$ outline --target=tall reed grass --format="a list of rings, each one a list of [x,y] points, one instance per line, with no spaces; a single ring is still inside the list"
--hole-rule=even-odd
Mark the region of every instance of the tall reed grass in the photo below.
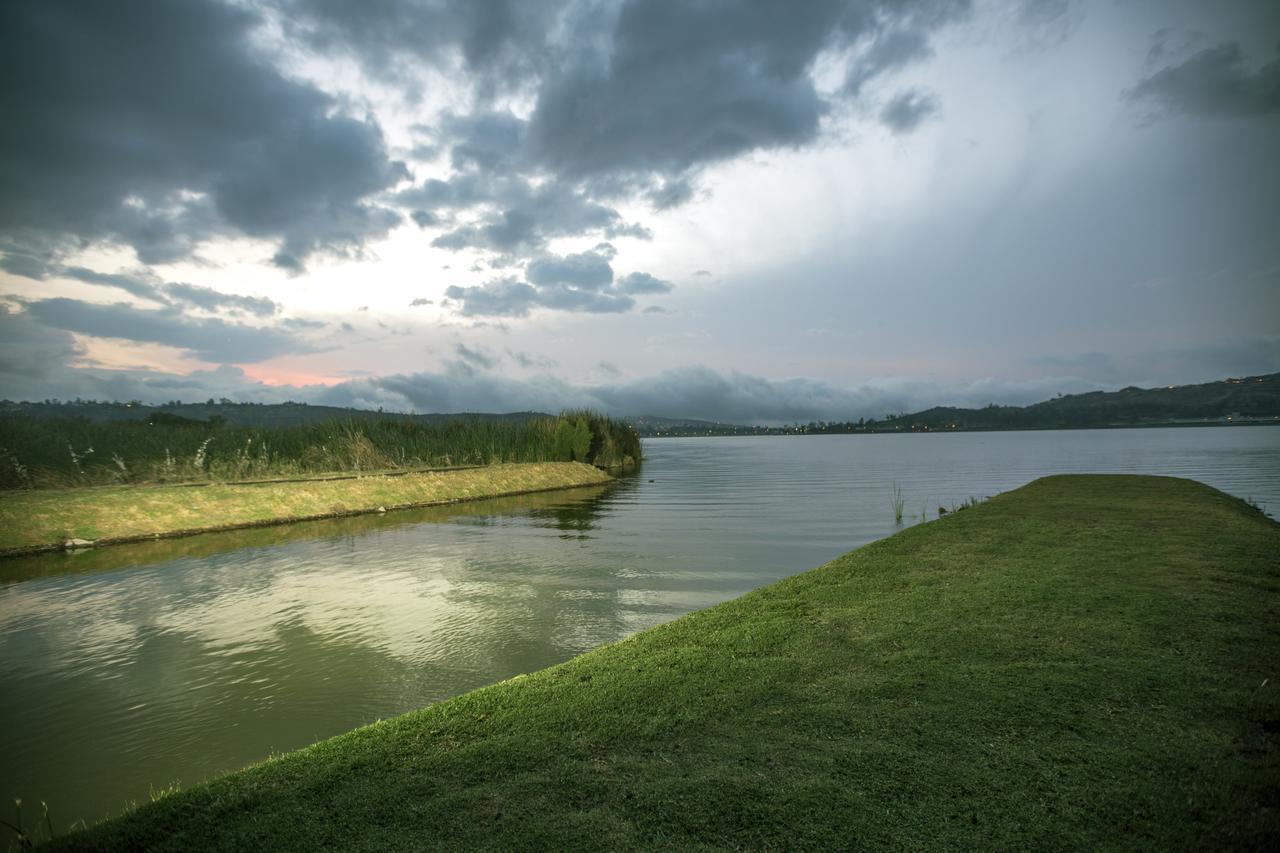
[[[588,410],[575,410],[556,417],[535,417],[521,421],[459,418],[434,426],[392,416],[381,420],[325,422],[301,426],[259,428],[176,420],[98,422],[83,418],[39,419],[22,416],[0,416],[0,489],[35,488],[119,483],[249,479],[520,462],[575,460],[609,468],[641,460],[640,439],[631,425]]]

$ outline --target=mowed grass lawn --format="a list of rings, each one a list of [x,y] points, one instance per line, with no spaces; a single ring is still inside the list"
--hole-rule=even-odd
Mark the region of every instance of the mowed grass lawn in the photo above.
[[[254,484],[213,484],[197,486],[128,486],[56,490],[17,491],[0,494],[0,551],[60,544],[69,538],[110,541],[317,517],[327,515],[451,502],[608,482],[612,478],[593,466],[572,462],[502,464],[476,468],[345,479],[324,479]]]
[[[373,725],[157,801],[119,819],[58,840],[58,849],[550,849],[892,848],[903,849],[1273,849],[1280,838],[1280,611],[1280,526],[1235,499],[1190,481],[1148,477],[1063,476],[1050,478],[855,551],[831,563],[556,666]]]

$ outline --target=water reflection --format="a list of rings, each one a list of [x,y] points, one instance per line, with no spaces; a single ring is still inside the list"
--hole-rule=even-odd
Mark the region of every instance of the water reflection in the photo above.
[[[183,784],[522,672],[528,672],[810,567],[895,530],[889,500],[890,485],[902,486],[909,514],[1013,488],[1043,474],[1067,471],[1137,471],[1193,477],[1280,509],[1280,427],[1251,429],[665,440],[648,444],[646,470],[613,486],[234,532],[0,562],[0,799],[48,800],[58,825],[102,816],[178,779]]]
[[[99,548],[0,559],[0,584],[57,576],[139,567],[188,558],[202,558],[240,549],[276,546],[309,539],[358,536],[380,529],[423,523],[471,522],[484,526],[495,516],[516,513],[560,512],[559,506],[581,501],[595,505],[603,501],[611,486],[594,486],[583,488],[389,512],[228,531]],[[592,518],[599,517],[599,511],[593,511]]]

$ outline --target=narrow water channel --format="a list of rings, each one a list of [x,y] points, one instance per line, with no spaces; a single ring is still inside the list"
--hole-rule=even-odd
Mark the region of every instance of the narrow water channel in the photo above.
[[[949,505],[1018,487],[1042,474],[1075,471],[1156,473],[1192,477],[1280,511],[1280,427],[968,434],[676,439],[649,441],[644,469],[610,487],[249,531],[0,562],[0,803],[21,796],[31,817],[46,800],[59,830],[78,819],[94,822],[175,783],[184,786],[385,717],[544,666],[811,567],[896,530],[890,496],[895,483],[902,491],[908,525]]]

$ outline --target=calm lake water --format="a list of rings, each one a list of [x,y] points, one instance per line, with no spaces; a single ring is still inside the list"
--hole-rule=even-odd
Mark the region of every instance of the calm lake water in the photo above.
[[[46,800],[59,830],[80,818],[93,822],[176,782],[183,786],[349,729],[556,662],[811,567],[896,530],[889,497],[894,483],[903,489],[908,524],[969,497],[986,497],[1058,472],[1140,472],[1191,477],[1280,512],[1280,427],[962,434],[665,439],[646,442],[643,470],[611,487],[404,512],[0,562],[0,803],[22,796],[29,821]]]

